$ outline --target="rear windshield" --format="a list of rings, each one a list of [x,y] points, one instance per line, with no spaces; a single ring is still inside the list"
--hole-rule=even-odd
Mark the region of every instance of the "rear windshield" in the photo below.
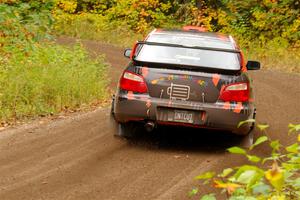
[[[179,47],[159,46],[143,44],[135,58],[135,60],[143,62],[149,62],[166,64],[185,65],[204,68],[212,68],[226,70],[240,70],[239,54],[237,53],[218,51],[197,49],[183,48]]]
[[[230,49],[234,49],[234,46],[230,43],[229,39],[224,36],[225,38],[222,40],[217,38],[211,37],[210,38],[207,32],[208,35],[206,36],[189,35],[185,34],[154,34],[150,35],[147,39],[148,42],[152,42],[170,44],[175,44],[187,46],[193,46],[208,47],[215,48]]]

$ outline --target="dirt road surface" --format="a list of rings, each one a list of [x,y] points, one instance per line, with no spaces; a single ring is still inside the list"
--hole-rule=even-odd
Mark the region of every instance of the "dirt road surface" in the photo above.
[[[226,148],[239,143],[239,139],[220,132],[209,132],[201,130],[180,129],[168,128],[160,129],[152,134],[143,133],[138,137],[129,141],[114,137],[109,127],[108,119],[109,111],[107,107],[95,111],[43,123],[35,122],[31,124],[12,128],[0,132],[0,199],[24,200],[31,199],[59,199],[63,200],[74,199],[149,200],[188,199],[187,192],[198,184],[193,177],[207,170],[216,170],[244,162],[239,156],[234,156],[226,153]],[[274,138],[280,138],[286,143],[292,142],[292,137],[286,137],[288,123],[300,123],[300,76],[272,71],[261,70],[251,73],[255,85],[258,115],[256,120],[271,124],[270,134]],[[106,53],[106,60],[111,63],[112,88],[116,85],[119,75],[127,62],[123,57],[122,49],[91,41],[85,41],[84,44],[92,54]],[[60,38],[59,42],[63,44],[74,44],[74,39],[68,38]],[[263,155],[269,151],[266,145],[256,150]],[[202,193],[207,189],[201,188]],[[256,132],[256,137],[260,134]]]

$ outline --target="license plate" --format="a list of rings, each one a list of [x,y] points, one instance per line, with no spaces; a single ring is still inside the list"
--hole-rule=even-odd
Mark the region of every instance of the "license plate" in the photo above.
[[[193,114],[195,113],[187,111],[175,110],[174,113],[173,121],[178,122],[188,123],[192,123],[194,122],[194,118]]]

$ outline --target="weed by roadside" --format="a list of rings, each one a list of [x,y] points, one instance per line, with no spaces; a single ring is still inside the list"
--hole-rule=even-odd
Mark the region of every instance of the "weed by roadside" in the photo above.
[[[297,134],[297,142],[294,143],[287,146],[283,145],[279,140],[273,140],[268,134],[266,130],[269,125],[260,125],[256,126],[265,134],[263,136],[259,137],[249,149],[245,149],[238,147],[232,147],[227,150],[233,154],[239,154],[246,157],[250,163],[235,167],[224,168],[220,174],[213,171],[205,172],[194,178],[200,181],[200,185],[211,184],[213,188],[220,190],[220,197],[231,200],[289,200],[298,199],[300,195],[300,180],[299,176],[300,166],[300,145],[299,147],[300,139],[300,124],[289,124],[289,130],[288,134],[291,138],[292,134]],[[268,143],[271,150],[270,156],[264,157],[260,157],[251,151],[263,143]],[[200,200],[216,200],[216,193],[212,193],[201,196]],[[189,194],[191,196],[195,196],[199,192],[198,188],[194,188]],[[239,125],[253,121],[248,120]]]
[[[108,96],[107,87],[109,81],[107,75],[107,67],[102,57],[92,61],[85,50],[78,44],[72,49],[48,43],[43,44],[36,44],[34,49],[29,55],[25,55],[16,48],[11,53],[9,59],[1,61],[0,68],[0,121],[11,121],[17,119],[60,112],[64,110],[79,108],[83,104],[89,104],[96,100],[103,101]]]
[[[129,29],[128,25],[124,22],[117,21],[113,22],[109,22],[106,18],[99,14],[93,14],[87,13],[75,14],[61,13],[55,15],[56,21],[54,25],[54,30],[56,34],[61,35],[65,35],[82,39],[96,40],[101,41],[118,46],[125,47],[131,47],[135,41],[142,39],[143,35],[139,33],[136,33]]]
[[[33,1],[24,2],[20,1],[6,1],[0,5],[0,126],[21,119],[52,114],[67,110],[75,110],[79,108],[83,105],[88,105],[92,103],[104,101],[108,95],[107,86],[109,82],[107,74],[107,65],[102,57],[91,59],[86,51],[79,43],[73,48],[64,47],[51,42],[53,19],[51,11],[52,3],[50,2],[45,3]]]

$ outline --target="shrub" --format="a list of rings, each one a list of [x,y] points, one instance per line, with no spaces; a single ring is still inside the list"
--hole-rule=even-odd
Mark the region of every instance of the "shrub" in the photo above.
[[[266,125],[258,125],[258,128],[266,134],[260,137],[256,141],[248,150],[238,147],[232,147],[228,149],[229,152],[235,154],[240,154],[246,157],[252,164],[247,164],[237,167],[224,169],[221,173],[217,174],[214,172],[206,172],[194,178],[202,181],[203,184],[211,183],[213,187],[221,189],[222,193],[225,194],[227,199],[234,200],[266,200],[264,199],[273,200],[298,199],[300,195],[300,180],[299,176],[300,168],[300,134],[298,136],[298,141],[295,143],[288,146],[282,145],[279,140],[272,140],[265,130],[269,127]],[[272,150],[271,155],[264,158],[250,153],[252,149],[266,142],[268,142]],[[296,133],[300,133],[300,128],[300,124],[296,125],[290,124],[288,134]],[[213,193],[202,196],[201,200],[212,200],[216,199],[214,193]],[[193,189],[190,193],[192,195],[196,195],[198,191],[197,189]]]
[[[148,28],[153,26],[158,27],[162,27],[165,22],[170,20],[166,14],[171,6],[170,2],[165,3],[161,1],[157,0],[121,0],[117,1],[116,5],[108,9],[106,13],[110,21],[120,20],[124,20],[128,24],[131,29],[136,31],[140,33],[145,33],[148,29]]]
[[[31,117],[59,112],[68,109],[77,109],[83,104],[87,104],[104,100],[107,94],[107,67],[102,57],[92,61],[87,53],[79,44],[72,49],[60,46],[50,42],[53,20],[51,11],[53,4],[47,1],[46,3],[37,1],[6,1],[0,4],[0,112],[0,123],[8,122],[26,117]]]
[[[28,3],[16,3],[11,3],[12,5],[2,3],[0,6],[0,53],[9,52],[10,48],[14,48],[16,47],[23,50],[25,52],[31,50],[31,44],[50,38],[51,26],[53,22],[53,19],[50,11],[51,5],[50,3],[46,3],[41,6],[38,2],[33,5]]]
[[[31,117],[39,115],[46,115],[52,113],[57,113],[67,109],[72,110],[78,108],[83,104],[88,104],[97,101],[103,101],[107,96],[107,86],[108,82],[107,75],[107,67],[101,57],[96,60],[91,60],[85,50],[78,44],[75,48],[71,49],[49,43],[41,45],[39,44],[34,45],[34,50],[27,56],[17,49],[11,49],[11,55],[9,59],[5,60],[1,59],[0,70],[0,121],[10,121],[13,119],[19,119],[25,117]]]
[[[55,21],[54,28],[55,32],[59,35],[66,35],[79,38],[86,39],[99,40],[108,43],[121,46],[125,46],[130,47],[138,39],[142,39],[144,35],[136,33],[129,28],[125,21],[114,21],[110,22],[107,18],[99,14],[84,13],[76,14],[70,14],[62,12],[57,11],[54,16]]]
[[[155,0],[147,1],[131,1],[127,0],[115,1],[99,1],[89,0],[85,1],[77,0],[59,0],[53,10],[55,21],[55,33],[73,36],[81,38],[99,40],[125,47],[130,47],[136,40],[141,39],[153,28],[166,28],[181,27],[185,24],[189,24],[206,27],[210,31],[217,31],[233,35],[235,37],[248,58],[262,61],[262,68],[275,69],[291,72],[300,72],[300,46],[299,39],[300,35],[299,26],[300,24],[298,19],[300,14],[299,9],[300,4],[293,0],[281,1],[265,1],[259,4],[252,0],[242,2],[238,1],[225,0],[219,1],[212,0],[168,1]],[[266,20],[261,16],[267,16]]]

